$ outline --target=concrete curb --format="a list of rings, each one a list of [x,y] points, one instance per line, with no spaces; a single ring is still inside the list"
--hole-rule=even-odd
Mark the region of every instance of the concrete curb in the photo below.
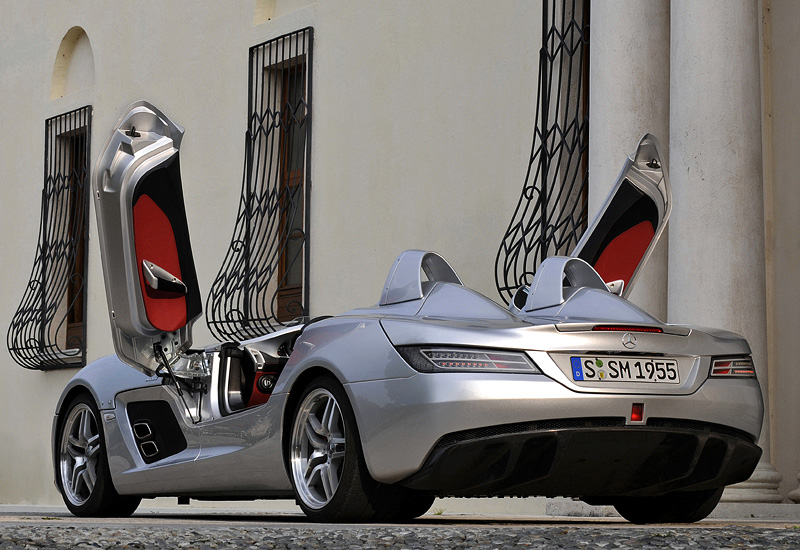
[[[496,499],[462,499],[448,498],[437,500],[428,513],[428,517],[439,515],[446,517],[460,516],[482,518],[504,518],[548,520],[560,518],[578,519],[583,518],[620,518],[612,506],[591,506],[583,502],[564,498],[546,499],[540,498]],[[210,514],[216,515],[235,514],[247,515],[254,514],[302,515],[300,509],[291,501],[224,502],[192,502],[191,506],[178,506],[173,504],[174,499],[145,500],[137,511],[141,514],[158,514],[181,515]],[[716,520],[753,521],[763,520],[784,521],[800,524],[800,504],[720,503],[708,518]],[[29,513],[45,516],[70,516],[64,505],[18,505],[0,504],[0,515],[21,515]]]
[[[710,515],[709,519],[742,520],[785,520],[800,523],[800,505],[796,504],[733,503],[720,503]],[[555,499],[546,503],[546,515],[554,517],[586,517],[590,518],[611,517],[620,517],[612,506],[592,506],[580,501],[575,501],[563,499]]]

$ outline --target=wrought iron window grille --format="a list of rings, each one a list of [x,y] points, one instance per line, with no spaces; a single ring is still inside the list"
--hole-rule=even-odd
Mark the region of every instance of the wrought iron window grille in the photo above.
[[[233,236],[220,269],[212,285],[206,304],[206,320],[212,334],[220,341],[249,339],[279,329],[294,318],[306,315],[309,309],[309,243],[310,157],[312,102],[313,28],[309,27],[254,46],[249,50],[248,124],[245,136],[245,159],[241,196]]]
[[[587,219],[588,167],[588,148],[589,0],[546,0],[543,4],[542,29],[543,42],[540,51],[537,102],[532,150],[525,182],[514,213],[499,247],[495,264],[496,287],[503,300],[508,303],[516,290],[522,285],[531,283],[536,270],[543,260],[551,255],[568,253],[577,243],[586,228]]]
[[[45,123],[44,183],[42,193],[40,226],[35,258],[29,281],[7,332],[7,347],[14,361],[28,369],[48,370],[64,367],[78,367],[86,364],[86,287],[89,197],[89,169],[92,106],[86,106],[48,119]]]

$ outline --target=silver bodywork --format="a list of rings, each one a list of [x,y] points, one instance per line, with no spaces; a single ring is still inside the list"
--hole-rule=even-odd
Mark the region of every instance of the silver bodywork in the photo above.
[[[764,414],[757,378],[710,377],[713,357],[748,357],[751,351],[743,337],[723,331],[662,323],[623,298],[664,227],[671,207],[669,188],[654,138],[646,136],[624,168],[614,192],[627,179],[654,201],[659,223],[631,278],[610,287],[581,255],[589,236],[583,239],[572,257],[551,257],[541,265],[530,288],[522,288],[508,309],[465,287],[451,266],[437,253],[413,250],[402,253],[391,267],[378,305],[304,323],[243,343],[189,350],[191,318],[176,338],[153,329],[143,312],[131,246],[132,230],[127,229],[125,182],[136,184],[136,167],[176,154],[182,130],[143,101],[130,107],[97,166],[98,192],[110,192],[113,200],[97,203],[110,312],[118,355],[93,362],[72,378],[58,403],[54,425],[54,449],[65,405],[80,391],[91,394],[102,416],[111,477],[117,493],[143,496],[172,495],[200,498],[276,498],[294,495],[289,475],[287,437],[300,395],[309,382],[327,373],[342,386],[356,419],[361,450],[371,477],[386,484],[401,484],[438,495],[533,494],[602,497],[595,486],[551,478],[538,488],[531,480],[499,483],[517,474],[512,460],[492,483],[439,484],[435,477],[440,455],[458,461],[459,448],[481,449],[482,442],[495,436],[511,450],[518,436],[582,435],[601,442],[604,432],[624,440],[631,434],[681,433],[706,439],[709,425],[734,449],[733,439],[754,453]],[[405,352],[431,348],[521,351],[531,372],[426,372],[412,365]],[[630,381],[581,381],[572,376],[572,358],[586,354],[607,357],[662,357],[674,363],[679,382],[673,384]],[[671,479],[658,486],[630,486],[620,494],[645,494],[703,484],[689,478],[683,483]],[[158,147],[149,150],[125,133],[136,116],[138,130]],[[162,345],[175,373],[170,377],[160,365],[153,344]],[[593,419],[618,419],[613,428],[596,428]],[[650,420],[666,420],[671,428],[652,428]],[[170,441],[156,439],[158,430],[173,434]],[[512,450],[518,464],[524,464],[524,452]],[[259,394],[259,379],[267,376],[266,391]],[[633,405],[641,406],[642,418],[632,416]],[[606,216],[611,197],[598,218]],[[555,420],[568,428],[553,428]]]

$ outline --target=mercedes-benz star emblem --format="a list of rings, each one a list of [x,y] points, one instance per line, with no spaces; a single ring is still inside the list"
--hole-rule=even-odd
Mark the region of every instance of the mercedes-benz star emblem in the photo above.
[[[630,333],[625,333],[622,338],[622,342],[625,347],[629,349],[632,349],[636,347],[636,338],[634,334]]]

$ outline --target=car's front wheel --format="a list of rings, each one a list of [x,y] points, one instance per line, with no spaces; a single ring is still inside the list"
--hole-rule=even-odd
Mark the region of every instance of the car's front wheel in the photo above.
[[[621,516],[631,522],[637,524],[660,523],[692,523],[706,518],[714,509],[721,499],[724,487],[720,488],[700,491],[675,492],[653,497],[646,497],[624,498],[615,502],[614,507]]]
[[[374,481],[368,472],[362,453],[355,417],[344,390],[336,380],[326,375],[316,379],[304,389],[293,413],[288,452],[289,467],[292,482],[298,503],[309,518],[316,521],[331,522],[366,521],[387,516],[392,506],[393,487]]]
[[[65,409],[58,431],[57,467],[58,485],[67,508],[76,516],[97,517],[122,517],[131,515],[137,508],[141,500],[137,497],[119,495],[114,488],[109,469],[104,439],[103,428],[98,410],[92,398],[87,394],[82,394],[75,397]]]

